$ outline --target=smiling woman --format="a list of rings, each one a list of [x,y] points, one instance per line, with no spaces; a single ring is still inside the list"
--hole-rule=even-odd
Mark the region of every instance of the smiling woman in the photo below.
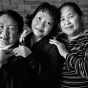
[[[32,31],[32,33],[30,33],[30,34],[26,36],[25,41],[25,45],[27,49],[27,47],[31,50],[31,54],[28,55],[26,59],[28,60],[29,64],[32,68],[34,73],[35,80],[37,85],[35,85],[35,87],[40,88],[57,88],[58,73],[59,72],[58,69],[60,69],[61,59],[60,59],[61,57],[58,52],[58,50],[56,46],[51,44],[49,44],[49,39],[53,37],[57,32],[57,7],[46,2],[44,2],[40,4],[37,8],[32,15],[27,15],[27,21],[26,23]],[[19,53],[17,49],[16,48],[15,53],[17,53],[19,55],[23,56],[22,51],[21,49]],[[25,51],[24,53],[28,52],[25,50],[24,50]]]
[[[6,15],[2,15],[0,18],[0,47],[2,47],[2,48],[6,46],[14,44],[14,42],[18,40],[20,35],[21,34],[17,34],[18,32],[17,23],[12,19],[11,18],[9,15],[5,14]]]
[[[32,81],[31,77],[33,76],[28,72],[32,72],[33,71],[29,70],[30,68],[28,62],[27,63],[26,58],[25,61],[23,57],[16,57],[13,51],[14,48],[18,47],[19,43],[20,45],[19,40],[20,36],[23,30],[23,19],[17,12],[10,10],[2,10],[4,11],[0,11],[0,88],[30,88],[30,86]]]
[[[81,22],[82,22],[82,18],[81,20],[79,16],[74,10],[74,9],[68,6],[66,6],[62,8],[61,13],[62,14],[60,20],[60,26],[62,30],[65,34],[69,35],[71,39],[71,35],[72,37],[76,35],[78,36],[78,33],[79,35],[81,31],[79,30],[82,30],[81,27],[82,29],[80,21]]]
[[[57,10],[56,6],[52,5],[48,4],[50,3],[45,2],[43,3],[41,3],[32,15],[27,16],[27,23],[30,28],[31,28],[32,32],[32,33],[28,35],[25,39],[25,42],[26,46],[30,48],[32,52],[27,58],[27,59],[32,67],[35,66],[33,69],[34,70],[34,74],[36,74],[36,75],[35,79],[37,83],[39,88],[56,88],[57,86],[58,70],[56,70],[60,68],[60,66],[58,66],[61,62],[60,57],[61,57],[57,51],[57,50],[56,46],[52,45],[47,42],[49,42],[49,38],[51,38],[57,31]],[[31,57],[31,62],[30,60]]]
[[[62,58],[64,61],[62,70],[60,76],[58,86],[58,88],[88,88],[88,32],[85,32],[84,28],[82,26],[82,21],[83,23],[82,16],[82,12],[78,5],[76,3],[72,2],[68,2],[63,4],[58,8],[59,24],[59,26],[61,31],[55,41],[55,38],[54,40],[50,40],[51,45],[52,44],[55,44],[58,48],[58,50],[60,54],[63,58]]]

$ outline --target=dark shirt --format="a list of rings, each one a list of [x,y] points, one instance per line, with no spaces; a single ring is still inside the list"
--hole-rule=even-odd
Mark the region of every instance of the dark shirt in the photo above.
[[[25,61],[27,60],[21,57],[17,57],[13,56],[9,58],[8,59],[7,63],[3,64],[1,68],[0,69],[0,88],[31,88],[32,83],[32,79],[31,76],[32,78],[32,73],[29,72],[32,72],[30,67],[27,61]],[[16,43],[16,44],[10,47],[10,49],[12,49],[19,46],[17,45],[20,43]]]
[[[72,40],[74,41],[70,41],[66,38],[68,37],[64,35],[63,34],[59,36],[58,36],[57,40],[58,40],[65,44],[66,47],[69,53],[66,58],[66,61],[64,58],[64,64],[62,69],[62,73],[60,75],[59,83],[59,87],[57,88],[88,88],[88,33],[86,32],[85,34],[81,36],[76,39]]]
[[[31,47],[31,42],[30,42],[32,35],[31,33],[25,40],[26,42],[26,46],[30,48],[32,52],[32,54],[28,56],[30,57],[26,58],[28,59],[29,63],[34,71],[35,78],[36,82],[37,80],[38,88],[57,88],[57,84],[58,76],[61,66],[61,57],[56,46],[52,44],[49,44],[49,41],[50,37],[48,36],[45,37],[36,43]]]

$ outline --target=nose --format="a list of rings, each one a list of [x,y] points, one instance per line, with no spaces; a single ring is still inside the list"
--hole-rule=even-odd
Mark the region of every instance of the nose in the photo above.
[[[65,22],[66,25],[69,25],[70,23],[69,19],[66,19]]]
[[[39,25],[39,29],[41,29],[45,27],[45,23],[44,22],[40,22]]]
[[[9,34],[8,30],[5,26],[1,34],[2,39],[3,38],[7,38],[7,37]]]

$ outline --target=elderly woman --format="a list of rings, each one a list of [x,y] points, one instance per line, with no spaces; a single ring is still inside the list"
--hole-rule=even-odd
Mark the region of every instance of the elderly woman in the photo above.
[[[63,4],[58,8],[59,24],[59,25],[61,32],[60,31],[57,38],[53,40],[51,38],[50,42],[51,44],[55,44],[58,48],[59,53],[60,53],[63,58],[64,62],[62,70],[60,77],[59,87],[57,88],[88,88],[88,33],[86,32],[85,31],[82,26],[82,20],[83,22],[82,17],[83,13],[82,12],[77,4],[73,2],[68,2]]]
[[[29,74],[32,72],[27,62],[24,58],[20,57],[16,57],[13,51],[14,48],[18,47],[19,43],[19,39],[21,34],[23,30],[23,22],[24,24],[23,20],[22,16],[21,16],[16,12],[12,10],[2,10],[4,11],[0,11],[0,88],[30,88],[31,84],[32,85],[31,81],[32,83],[31,76],[33,75]]]

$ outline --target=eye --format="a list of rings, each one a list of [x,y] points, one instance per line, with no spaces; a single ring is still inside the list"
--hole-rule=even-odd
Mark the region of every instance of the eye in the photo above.
[[[0,24],[0,29],[3,29],[5,27],[1,25]]]
[[[41,17],[37,17],[38,20],[41,20]]]
[[[75,15],[70,15],[69,18],[73,18],[74,16]]]
[[[51,22],[45,22],[45,24],[51,26]]]
[[[60,21],[64,21],[66,19],[62,18],[61,17]]]
[[[9,31],[10,30],[14,31],[16,29],[13,27],[9,27]]]
[[[51,25],[51,22],[47,22],[48,25]]]

